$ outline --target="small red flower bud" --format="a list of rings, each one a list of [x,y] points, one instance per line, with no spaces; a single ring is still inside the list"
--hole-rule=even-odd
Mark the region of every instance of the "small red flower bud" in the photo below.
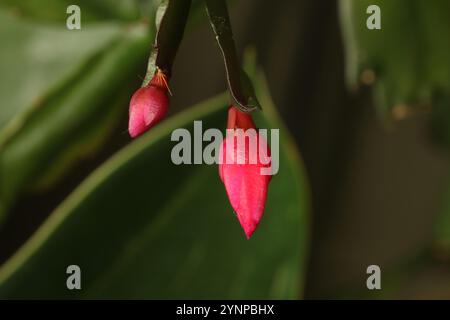
[[[159,69],[148,85],[137,90],[133,95],[130,101],[129,110],[129,133],[132,138],[134,138],[142,134],[162,120],[168,111],[169,100],[168,93],[170,93],[165,74]]]
[[[270,167],[270,152],[266,140],[257,131],[252,119],[251,115],[240,111],[234,107],[230,107],[228,114],[228,129],[243,129],[241,130],[234,130],[232,135],[228,134],[221,144],[220,151],[219,175],[225,186],[226,191],[231,204],[248,239],[250,238],[260,221],[264,211],[268,188],[272,176],[263,174],[261,169]],[[248,134],[250,129],[255,129],[253,142],[258,145],[254,148],[251,147],[252,140]],[[256,159],[252,154],[257,149]],[[245,144],[241,143],[245,140]]]

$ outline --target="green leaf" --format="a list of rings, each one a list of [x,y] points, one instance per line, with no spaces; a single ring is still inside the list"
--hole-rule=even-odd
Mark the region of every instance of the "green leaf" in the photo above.
[[[18,194],[34,188],[42,188],[51,185],[72,165],[81,158],[91,155],[107,138],[127,109],[127,100],[131,92],[129,88],[136,80],[137,69],[144,60],[150,38],[146,25],[131,25],[126,28],[117,30],[114,26],[106,34],[111,34],[112,39],[106,43],[100,35],[105,34],[95,29],[91,32],[86,30],[77,37],[72,37],[70,32],[57,31],[53,29],[47,34],[37,27],[34,33],[24,27],[30,33],[17,42],[24,46],[23,50],[17,50],[17,46],[12,50],[6,49],[10,63],[6,74],[14,78],[17,73],[23,80],[17,80],[16,87],[10,85],[10,92],[3,91],[1,96],[11,109],[3,119],[10,121],[0,134],[0,222],[5,216],[8,209]],[[101,51],[95,45],[91,50],[81,49],[84,56],[78,57],[71,53],[65,56],[67,49],[54,44],[55,40],[65,44],[72,42],[67,48],[82,47],[86,43],[88,48],[93,46],[88,42],[104,43]],[[38,85],[35,89],[32,85],[50,77],[49,84]],[[39,95],[38,101],[26,108],[28,101]],[[23,60],[12,55],[17,53],[27,55]],[[2,84],[12,80],[3,77]],[[72,66],[71,56],[76,64]],[[94,48],[99,51],[92,55]],[[130,84],[127,79],[134,79]],[[30,93],[26,88],[33,88]]]
[[[433,102],[432,96],[438,91],[444,91],[446,95],[450,94],[450,61],[447,54],[450,50],[450,3],[446,0],[425,1],[417,0],[340,0],[341,23],[346,53],[347,77],[349,87],[355,88],[360,80],[366,84],[374,86],[374,93],[379,113],[384,117],[389,117],[395,106],[403,107],[428,106]],[[370,15],[366,11],[369,5],[378,5],[381,10],[381,30],[369,30],[366,26],[366,21]]]
[[[280,172],[271,180],[265,214],[258,229],[250,240],[246,240],[226,196],[216,165],[175,165],[170,161],[171,150],[175,143],[170,140],[171,131],[182,126],[193,132],[193,120],[203,120],[203,131],[209,128],[225,128],[227,109],[227,95],[222,95],[167,120],[130,144],[97,170],[58,208],[29,240],[0,270],[0,298],[184,298],[235,298],[255,298],[293,299],[301,297],[307,258],[309,196],[303,166],[292,140],[276,114],[264,80],[260,80],[257,89],[265,106],[265,113],[255,113],[258,126],[280,128]],[[82,272],[82,290],[66,290],[66,267],[72,264],[80,265]]]
[[[242,69],[237,55],[227,6],[225,0],[205,0],[207,10],[210,22],[223,57],[227,81],[230,93],[237,107],[246,112],[250,112],[261,108],[253,89],[252,84],[246,73]]]

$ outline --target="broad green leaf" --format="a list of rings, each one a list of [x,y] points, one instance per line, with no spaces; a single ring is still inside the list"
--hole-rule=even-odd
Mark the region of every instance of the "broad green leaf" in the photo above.
[[[131,25],[115,33],[115,39],[101,53],[97,54],[80,66],[75,75],[59,84],[57,89],[50,93],[24,112],[17,114],[0,135],[0,222],[4,217],[8,208],[17,195],[32,188],[49,186],[76,161],[93,153],[108,136],[122,115],[126,113],[127,103],[130,93],[129,87],[137,80],[137,68],[145,59],[151,37],[145,25]],[[46,57],[24,47],[23,54],[32,54],[32,58],[21,61],[31,69],[36,68],[36,72],[30,72],[33,77],[27,85],[45,80],[54,71],[61,82],[68,75],[55,70],[68,68],[75,72],[70,60]],[[54,31],[56,36],[43,39],[43,43],[39,46],[41,40],[36,38],[32,42],[39,49],[52,52],[52,41],[66,41],[58,37],[60,31]],[[15,90],[11,90],[12,98],[7,98],[2,102],[12,101],[18,105],[27,103],[30,94],[18,99]],[[87,30],[84,37],[86,41],[96,41],[97,37],[90,37]],[[69,47],[81,46],[84,41],[74,43]],[[39,57],[44,58],[46,63],[39,62]],[[45,64],[52,66],[46,71]],[[35,95],[43,93],[36,90]],[[30,44],[24,39],[24,45]],[[10,69],[11,77],[15,74]],[[41,85],[39,90],[46,90]],[[98,42],[104,41],[99,37]]]
[[[374,93],[379,111],[382,116],[387,117],[395,106],[401,107],[428,106],[432,103],[432,97],[437,92],[444,92],[446,96],[450,94],[450,61],[447,54],[450,50],[450,2],[446,0],[423,1],[419,0],[340,0],[341,23],[346,53],[347,75],[349,87],[355,88],[361,77],[363,82],[374,85]],[[365,24],[370,15],[366,11],[370,5],[376,5],[380,7],[381,13],[381,30],[369,30]]]
[[[23,1],[11,0],[0,0],[0,7],[6,9],[20,17],[35,21],[61,24],[59,25],[65,28],[66,21],[69,16],[66,9],[71,5],[76,5],[80,7],[81,12],[82,26],[86,23],[91,22],[95,22],[109,20],[123,20],[127,21],[139,18],[139,4],[138,0],[27,0]],[[148,0],[147,2],[152,2],[152,0]]]
[[[256,121],[259,126],[280,128],[280,171],[271,181],[265,214],[258,229],[250,240],[246,239],[227,199],[216,165],[174,165],[171,161],[171,149],[177,143],[170,140],[172,130],[183,127],[193,132],[193,120],[203,120],[203,131],[212,127],[225,129],[227,110],[227,95],[222,95],[167,120],[130,144],[97,170],[58,208],[29,240],[0,270],[0,298],[184,298],[235,298],[259,298],[292,299],[301,298],[307,257],[309,196],[303,165],[288,133],[279,120],[268,94],[267,86],[261,80],[256,88],[265,106],[265,112],[258,113]],[[66,267],[72,264],[78,264],[82,270],[82,290],[66,290]]]

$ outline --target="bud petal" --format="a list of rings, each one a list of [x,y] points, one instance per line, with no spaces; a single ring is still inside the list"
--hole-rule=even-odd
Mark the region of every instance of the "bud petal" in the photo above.
[[[247,237],[250,238],[260,221],[264,211],[268,188],[271,176],[261,174],[261,169],[271,165],[267,160],[270,155],[270,151],[264,138],[258,134],[256,136],[258,154],[256,163],[252,163],[250,155],[251,148],[248,143],[252,140],[246,137],[239,139],[241,135],[245,134],[244,130],[255,129],[251,116],[240,111],[233,107],[229,111],[229,117],[228,128],[245,129],[243,130],[236,130],[232,136],[228,135],[221,144],[220,151],[219,175],[225,186],[226,191],[231,204],[236,213],[242,227]],[[238,141],[245,141],[247,142],[243,145]]]
[[[165,76],[159,71],[148,85],[137,90],[133,95],[130,101],[129,110],[129,133],[132,138],[134,138],[142,134],[162,120],[168,111],[169,100],[168,93],[168,88]]]

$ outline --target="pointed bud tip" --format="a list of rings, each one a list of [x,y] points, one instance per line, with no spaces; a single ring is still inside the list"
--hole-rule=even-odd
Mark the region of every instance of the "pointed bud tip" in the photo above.
[[[240,213],[236,212],[240,225],[244,232],[247,239],[250,239],[253,234],[257,228],[261,218],[262,218],[262,212],[255,214],[257,215],[253,218],[252,219],[250,215],[249,217],[249,212],[246,211],[248,210],[240,210],[242,214],[238,214]]]
[[[136,138],[145,131],[143,130],[138,129],[130,127],[129,128],[129,133],[130,137],[134,139],[135,138]]]
[[[256,228],[251,229],[245,230],[244,228],[244,232],[246,236],[247,240],[249,240],[254,232]]]

